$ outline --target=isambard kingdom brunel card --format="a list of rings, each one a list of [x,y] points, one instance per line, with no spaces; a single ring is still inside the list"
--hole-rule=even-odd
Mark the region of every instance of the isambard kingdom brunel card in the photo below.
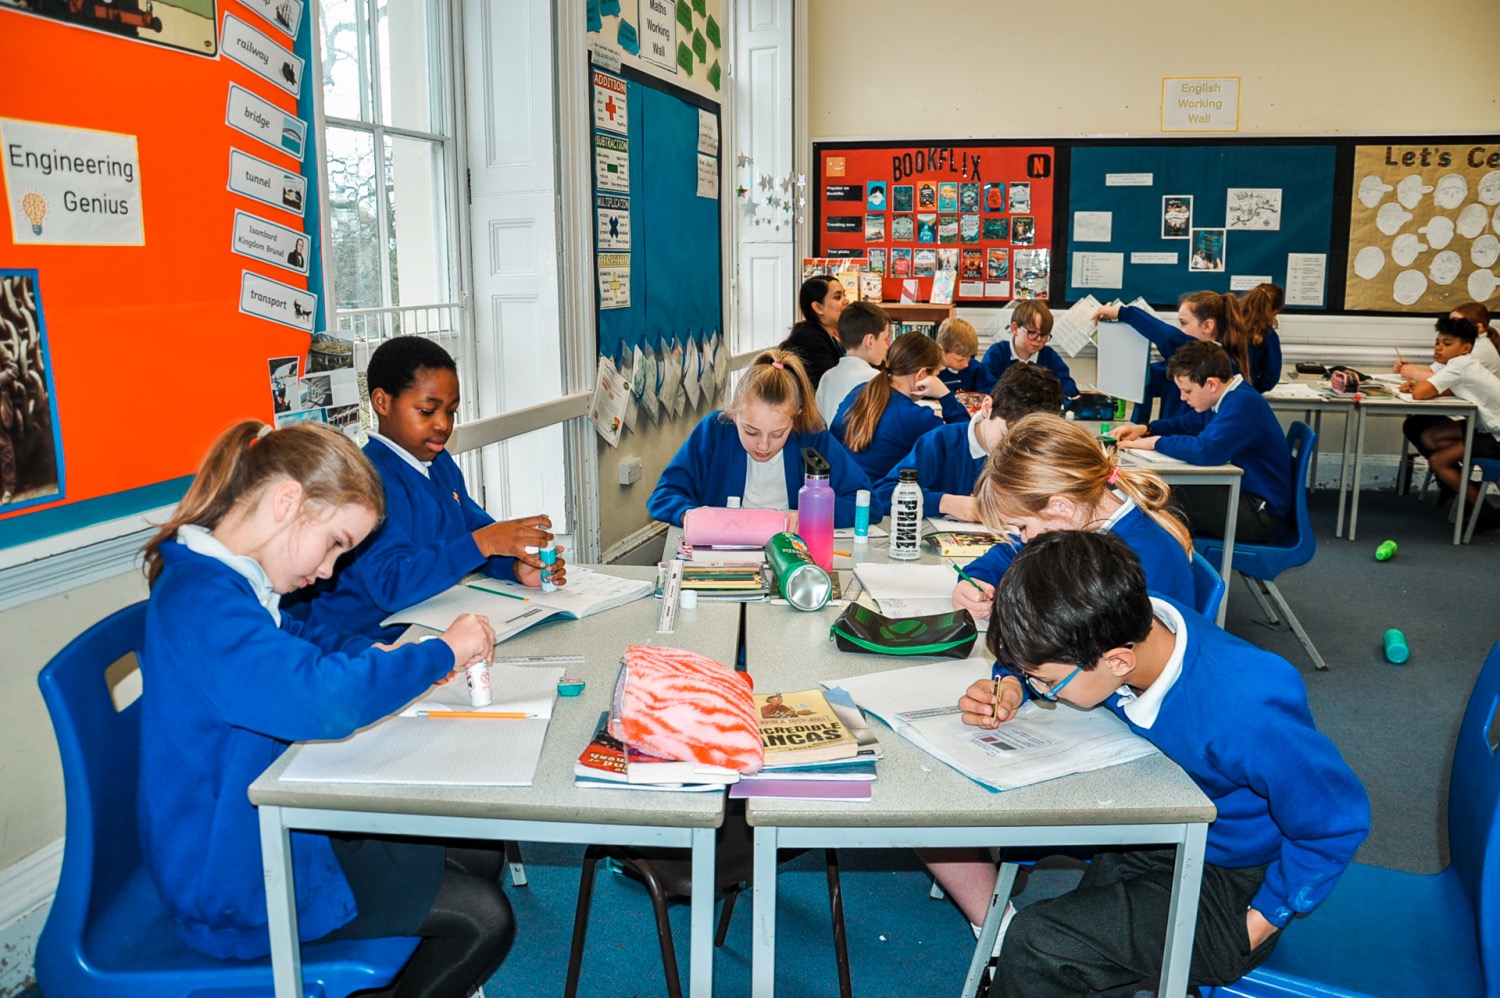
[[[244,211],[236,211],[233,226],[232,249],[235,253],[292,270],[300,274],[308,273],[307,252],[307,238],[305,233],[282,226]]]
[[[258,75],[294,96],[300,95],[304,66],[303,60],[254,27],[230,13],[226,13],[222,23],[221,48],[225,55],[250,69]]]
[[[288,114],[239,85],[230,83],[226,116],[226,124],[280,151],[288,154],[300,162],[304,159],[307,124],[300,119]]]

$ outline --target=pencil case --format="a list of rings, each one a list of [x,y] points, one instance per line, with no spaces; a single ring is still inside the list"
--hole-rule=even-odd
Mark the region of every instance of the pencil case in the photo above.
[[[830,634],[840,651],[906,656],[916,655],[961,658],[967,658],[977,638],[977,629],[973,616],[965,609],[947,613],[907,618],[890,618],[857,603],[848,606],[832,625]]]
[[[783,510],[709,507],[705,506],[688,510],[683,517],[683,542],[691,546],[743,547],[761,548],[777,533],[786,532],[788,525],[787,513]]]

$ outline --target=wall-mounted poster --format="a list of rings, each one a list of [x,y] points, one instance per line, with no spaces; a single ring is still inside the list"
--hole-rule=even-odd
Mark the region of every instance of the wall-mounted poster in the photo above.
[[[1354,149],[1350,230],[1346,280],[1347,309],[1439,313],[1470,300],[1500,307],[1500,148],[1500,140],[1366,145]]]
[[[1028,297],[1050,297],[1050,269],[1039,262],[1048,259],[1053,242],[1055,150],[1051,147],[968,142],[947,142],[936,145],[831,143],[815,144],[814,247],[820,257],[854,250],[886,263],[883,300],[899,301],[905,280],[918,279],[918,300],[930,300],[932,279],[943,270],[957,273],[954,299],[961,304],[1007,301],[1015,288],[1009,274],[1012,246],[1038,250],[1024,288]],[[863,196],[865,213],[860,220],[845,202]],[[1006,272],[1001,277],[990,276],[997,264]]]

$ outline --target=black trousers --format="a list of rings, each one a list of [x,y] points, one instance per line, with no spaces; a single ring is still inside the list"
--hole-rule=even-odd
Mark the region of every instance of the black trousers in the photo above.
[[[1066,996],[1132,995],[1141,990],[1158,991],[1174,873],[1175,849],[1109,850],[1098,853],[1075,891],[1019,909],[1006,933],[991,994],[1011,998],[1062,998]],[[1194,986],[1232,983],[1266,958],[1274,947],[1278,932],[1252,952],[1246,926],[1246,909],[1264,879],[1265,866],[1237,870],[1205,865],[1190,973]]]
[[[1223,538],[1227,526],[1228,486],[1194,485],[1172,487],[1172,496],[1193,534],[1217,538]],[[1236,542],[1265,543],[1273,539],[1282,528],[1284,521],[1271,513],[1265,501],[1259,497],[1241,490],[1236,519]]]

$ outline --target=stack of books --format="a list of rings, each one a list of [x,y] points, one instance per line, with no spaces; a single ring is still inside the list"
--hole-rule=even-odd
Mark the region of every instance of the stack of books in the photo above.
[[[596,732],[575,762],[575,786],[592,788],[658,790],[693,792],[714,791],[741,779],[735,770],[687,761],[666,759],[648,754],[613,737],[609,731],[609,711],[601,713]]]
[[[810,690],[755,695],[766,765],[758,774],[743,776],[730,789],[731,798],[767,797],[815,800],[870,801],[880,745],[857,706],[842,691]]]

